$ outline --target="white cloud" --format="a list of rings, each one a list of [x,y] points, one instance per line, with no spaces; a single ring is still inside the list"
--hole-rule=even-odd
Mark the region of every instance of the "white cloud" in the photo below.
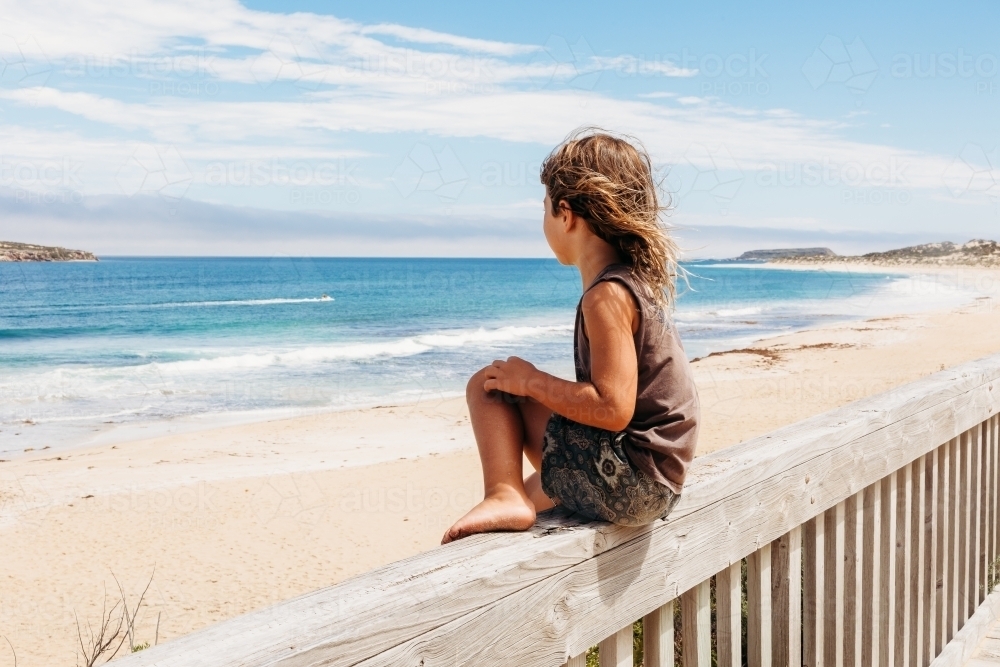
[[[502,56],[508,56],[535,52],[539,50],[538,46],[516,44],[468,38],[453,35],[419,28],[415,28],[392,24],[378,24],[361,28],[361,34],[389,35],[408,42],[426,44],[437,44],[449,46],[472,52],[485,53]]]
[[[12,38],[0,41],[0,56],[21,59],[24,71],[43,72],[36,66],[44,59],[59,75],[0,88],[0,99],[13,113],[32,106],[66,114],[63,126],[52,125],[53,113],[35,125],[26,113],[0,126],[1,157],[52,165],[64,158],[83,165],[80,190],[88,194],[120,193],[115,176],[141,143],[174,150],[189,164],[195,185],[211,161],[278,159],[363,159],[381,152],[368,146],[388,143],[381,136],[429,136],[444,140],[472,138],[530,146],[539,152],[559,142],[576,126],[598,125],[640,136],[658,164],[724,171],[702,156],[725,152],[736,169],[747,173],[815,165],[857,169],[889,179],[884,187],[941,190],[943,173],[954,158],[842,137],[842,121],[813,120],[786,109],[757,110],[662,90],[624,100],[580,87],[598,80],[587,75],[608,72],[620,77],[642,77],[660,87],[666,78],[690,78],[699,71],[629,56],[597,57],[582,41],[555,54],[554,47],[491,41],[392,24],[365,25],[331,16],[253,11],[232,0],[209,3],[185,0],[165,4],[144,0],[109,5],[95,0],[26,3],[0,0],[1,30]],[[135,80],[160,85],[163,81],[225,84],[226,95],[135,95]],[[515,215],[521,201],[492,205],[461,200],[470,214],[489,208]],[[375,189],[387,187],[375,176],[358,187]]]

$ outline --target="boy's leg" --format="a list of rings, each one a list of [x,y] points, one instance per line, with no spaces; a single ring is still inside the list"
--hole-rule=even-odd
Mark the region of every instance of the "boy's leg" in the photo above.
[[[552,412],[542,404],[533,399],[527,398],[523,401],[515,404],[520,411],[523,427],[523,447],[525,456],[537,472],[541,472],[541,466],[543,439]]]
[[[551,508],[555,506],[555,502],[546,495],[542,489],[540,477],[540,472],[535,472],[525,479],[524,486],[529,498],[532,502],[537,513]]]
[[[525,479],[524,484],[527,495],[532,502],[537,513],[551,508],[556,504],[543,493],[540,477],[543,442],[544,435],[552,412],[542,404],[532,399],[528,399],[516,404],[520,411],[524,428],[524,454],[536,471]]]
[[[525,428],[523,417],[517,404],[505,401],[499,392],[484,392],[485,373],[479,370],[469,381],[467,395],[471,421],[483,468],[485,496],[483,500],[452,526],[444,535],[442,544],[476,533],[507,530],[527,530],[535,521],[535,508],[524,487],[522,459],[524,454]]]

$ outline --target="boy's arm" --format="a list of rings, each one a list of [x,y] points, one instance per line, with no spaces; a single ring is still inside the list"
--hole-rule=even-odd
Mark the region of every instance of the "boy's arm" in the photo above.
[[[497,361],[486,370],[485,390],[500,390],[533,398],[553,411],[577,422],[613,431],[621,431],[630,422],[634,413],[637,392],[638,368],[633,333],[638,327],[638,311],[634,298],[626,288],[617,282],[604,281],[585,293],[582,306],[585,325],[591,348],[591,382],[573,382],[561,379],[539,370],[523,359],[511,357],[506,361]]]

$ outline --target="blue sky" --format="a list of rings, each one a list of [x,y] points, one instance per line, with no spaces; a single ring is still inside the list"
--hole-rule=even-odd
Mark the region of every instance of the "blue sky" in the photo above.
[[[669,217],[690,257],[726,256],[754,247],[826,244],[841,252],[859,252],[933,240],[1000,236],[1000,55],[995,34],[1000,7],[985,1],[939,5],[836,3],[769,3],[765,10],[742,3],[499,3],[283,2],[156,3],[139,0],[124,6],[87,2],[3,3],[0,39],[0,238],[83,247],[105,254],[221,254],[545,256],[537,166],[552,147],[577,126],[593,124],[636,135],[646,144],[675,206]]]

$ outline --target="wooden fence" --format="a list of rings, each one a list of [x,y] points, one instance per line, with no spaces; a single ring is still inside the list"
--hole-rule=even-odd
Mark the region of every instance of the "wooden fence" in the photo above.
[[[1000,609],[991,566],[998,555],[998,516],[1000,355],[940,373],[695,460],[681,501],[667,521],[635,529],[579,522],[556,511],[544,514],[529,532],[471,537],[277,605],[224,622],[122,659],[122,666],[374,666],[583,667],[589,646],[599,645],[600,665],[622,667],[633,665],[633,622],[642,618],[645,667],[672,667],[679,648],[684,666],[913,666],[962,664]]]

